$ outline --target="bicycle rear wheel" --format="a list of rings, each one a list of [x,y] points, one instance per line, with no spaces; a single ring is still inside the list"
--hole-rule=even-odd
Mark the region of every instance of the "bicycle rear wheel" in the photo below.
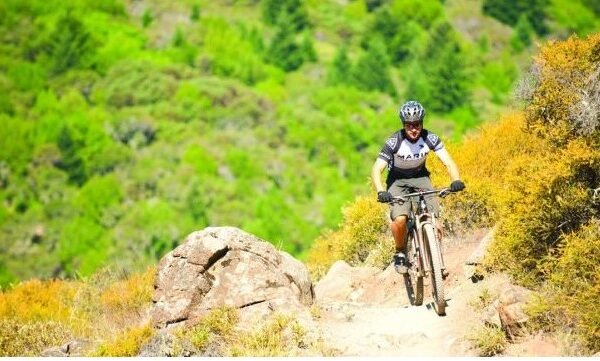
[[[404,279],[407,292],[411,305],[419,306],[422,305],[424,297],[424,283],[422,269],[422,259],[419,254],[417,238],[418,236],[416,231],[414,228],[409,231],[409,236],[407,237],[406,254],[409,265],[408,272],[404,275]]]
[[[435,307],[438,315],[445,315],[445,309],[446,305],[442,272],[441,255],[434,229],[431,224],[425,224],[423,227],[423,235],[428,246],[430,254],[431,269],[432,293]]]

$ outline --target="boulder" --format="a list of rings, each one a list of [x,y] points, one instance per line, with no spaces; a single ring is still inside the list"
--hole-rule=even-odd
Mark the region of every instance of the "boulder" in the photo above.
[[[523,333],[523,328],[529,319],[524,310],[527,303],[530,299],[533,292],[523,287],[515,285],[509,284],[502,289],[499,299],[498,312],[502,327],[510,338],[513,339]]]
[[[203,230],[191,233],[182,244],[162,258],[159,262],[154,286],[152,320],[155,327],[160,328],[184,322],[193,324],[198,319],[213,309],[224,306],[238,308],[242,313],[261,314],[265,315],[277,311],[304,311],[313,303],[313,289],[308,271],[304,265],[286,253],[278,250],[271,244],[255,236],[233,227],[208,227]]]
[[[533,293],[534,292],[520,286],[511,284],[509,280],[497,286],[498,291],[498,295],[483,312],[481,317],[484,322],[488,324],[500,327],[504,330],[509,339],[513,340],[518,336],[523,335],[523,329],[529,318],[524,310]]]

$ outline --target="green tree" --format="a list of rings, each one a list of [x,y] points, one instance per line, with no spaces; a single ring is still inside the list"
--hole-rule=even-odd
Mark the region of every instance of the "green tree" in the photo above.
[[[543,35],[549,32],[544,20],[547,18],[547,7],[550,0],[483,0],[483,12],[487,15],[491,16],[508,25],[515,26],[522,15],[525,16],[535,30],[538,35]]]
[[[365,0],[366,5],[369,12],[373,12],[374,11],[384,4],[385,0]]]
[[[173,37],[172,43],[174,47],[182,47],[186,45],[186,40],[185,35],[183,31],[180,27],[177,27],[176,31]]]
[[[582,0],[582,3],[589,8],[598,16],[600,16],[600,2],[596,0]]]
[[[302,64],[304,60],[304,55],[302,49],[296,40],[295,33],[293,26],[290,22],[283,20],[278,24],[277,31],[267,51],[267,55],[270,62],[286,71],[292,71],[298,69]]]
[[[151,11],[149,10],[151,9],[145,9],[145,10],[142,16],[142,25],[145,29],[146,28],[149,26],[150,26],[154,19]]]
[[[76,138],[73,134],[69,127],[65,125],[61,131],[58,140],[58,146],[62,154],[62,158],[58,164],[58,168],[63,170],[69,174],[69,180],[74,183],[80,185],[84,183],[87,178],[84,163],[79,152],[83,148],[84,144],[82,140]]]
[[[390,78],[389,69],[390,62],[386,53],[386,49],[380,38],[374,38],[369,44],[367,49],[358,60],[351,73],[353,82],[359,89],[371,91],[376,90],[385,92],[394,96],[395,90]]]
[[[395,64],[399,64],[405,60],[419,48],[417,44],[424,32],[422,28],[416,20],[411,18],[405,19],[393,12],[387,7],[382,7],[375,12],[375,17],[368,30],[364,35],[361,41],[361,46],[366,50],[373,37],[381,37],[386,47],[389,58]]]
[[[291,25],[293,31],[297,31],[302,30],[309,25],[307,9],[301,0],[262,0],[262,9],[263,19],[267,24],[274,25],[279,24],[283,21],[282,18]]]
[[[421,99],[432,110],[442,112],[448,112],[469,102],[469,86],[467,68],[465,61],[465,55],[458,42],[457,36],[450,24],[446,22],[440,22],[432,31],[430,40],[424,53],[416,60],[418,64],[417,69],[424,79],[415,79],[415,72],[407,72],[409,76],[407,97]]]
[[[90,34],[79,19],[76,18],[71,11],[67,11],[59,20],[55,29],[50,36],[49,46],[51,69],[54,74],[60,74],[72,68],[84,66],[94,51],[94,46]]]
[[[414,21],[408,21],[399,28],[398,29],[388,45],[388,53],[393,63],[398,64],[404,61],[415,54],[417,48],[418,50],[417,42],[420,41],[421,35],[423,33],[423,29]]]
[[[303,36],[302,41],[300,45],[301,49],[301,51],[303,54],[304,60],[308,62],[314,62],[318,60],[311,34],[309,32],[305,32]]]
[[[525,48],[531,45],[532,39],[532,35],[534,30],[530,23],[525,15],[521,15],[514,29],[514,33],[510,40],[511,47],[517,52],[521,51]]]
[[[200,16],[200,8],[198,4],[193,4],[192,7],[190,18],[191,21],[196,22],[199,20]]]
[[[124,194],[118,179],[113,174],[101,177],[92,177],[80,190],[73,202],[74,206],[78,209],[81,214],[87,218],[94,220],[97,224],[105,226],[111,226],[114,220],[106,218],[109,208],[117,205],[122,201]]]
[[[83,217],[76,217],[64,225],[59,240],[58,254],[60,258],[61,266],[64,275],[72,276],[79,272],[87,276],[104,264],[108,247],[110,242],[106,234],[106,230],[89,218]]]
[[[327,76],[327,82],[329,85],[346,84],[351,83],[351,67],[352,65],[348,57],[346,44],[342,44],[338,49],[331,65],[329,68]]]

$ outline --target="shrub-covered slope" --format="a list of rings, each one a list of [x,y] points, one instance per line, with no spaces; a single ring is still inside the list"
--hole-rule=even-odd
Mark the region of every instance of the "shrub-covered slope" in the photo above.
[[[600,291],[600,188],[600,35],[596,34],[583,39],[574,37],[564,41],[546,43],[536,58],[532,72],[521,86],[521,97],[527,102],[524,112],[504,116],[497,122],[484,125],[477,133],[451,149],[467,186],[466,191],[445,200],[442,218],[447,229],[456,230],[465,227],[497,225],[495,238],[488,251],[485,263],[490,269],[509,272],[516,281],[540,291],[541,297],[531,311],[537,321],[536,326],[553,330],[571,330],[589,353],[600,351],[600,321],[596,304]],[[386,212],[384,207],[377,208],[373,194],[368,200],[361,198],[346,208],[344,221],[338,231],[324,234],[316,241],[307,259],[314,275],[319,276],[338,258],[357,264],[364,262],[375,264],[382,258],[388,262],[391,258],[392,240],[385,225]],[[446,171],[439,162],[433,162],[433,184],[446,185]]]
[[[88,275],[109,262],[128,269],[141,269],[171,249],[189,232],[210,225],[233,225],[257,234],[301,258],[322,229],[334,227],[341,219],[340,207],[357,194],[365,193],[367,172],[383,140],[399,125],[395,111],[402,99],[418,97],[429,110],[427,127],[448,137],[458,137],[506,104],[511,87],[535,46],[533,40],[573,31],[584,33],[597,28],[597,15],[590,15],[590,2],[549,2],[543,20],[549,25],[547,34],[536,34],[524,19],[514,24],[498,18],[498,12],[484,8],[484,2],[395,0],[383,1],[183,1],[179,2],[114,0],[65,2],[50,0],[6,0],[0,6],[0,176],[0,285],[33,277]],[[572,18],[560,18],[549,10],[578,6]]]

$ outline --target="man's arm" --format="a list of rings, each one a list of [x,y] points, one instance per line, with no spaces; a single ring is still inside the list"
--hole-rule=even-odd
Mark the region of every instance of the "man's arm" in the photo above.
[[[434,153],[437,155],[437,156],[442,162],[446,167],[453,182],[454,181],[460,180],[459,172],[457,166],[448,152],[445,148],[443,148]]]
[[[379,159],[378,157],[373,165],[371,173],[371,179],[373,184],[375,188],[378,193],[383,191],[387,191],[383,185],[381,175],[383,171],[387,166],[387,162],[380,158]]]

